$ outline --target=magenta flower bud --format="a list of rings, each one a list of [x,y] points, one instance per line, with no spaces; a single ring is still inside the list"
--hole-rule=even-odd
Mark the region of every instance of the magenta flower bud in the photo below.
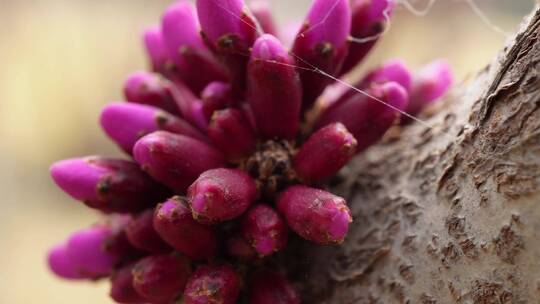
[[[157,206],[154,214],[153,223],[154,227],[160,236],[171,246],[180,252],[195,260],[205,260],[215,255],[218,246],[216,236],[212,227],[201,224],[197,222],[193,219],[192,213],[185,199],[178,196],[176,196]]]
[[[372,70],[362,79],[353,87],[364,90],[375,84],[382,84],[388,82],[395,82],[399,84],[408,91],[410,90],[412,81],[412,76],[410,71],[402,60],[398,59],[394,59],[386,62],[381,66]],[[336,83],[335,85],[329,86],[321,97],[321,99],[325,104],[322,106],[328,106],[336,102],[342,102],[359,93],[356,91],[340,83]]]
[[[400,85],[394,82],[390,82],[379,85],[374,85],[366,92],[379,100],[377,100],[359,93],[346,100],[342,100],[333,104],[323,112],[317,123],[317,127],[320,128],[334,122],[341,122],[354,137],[358,142],[357,152],[360,152],[380,140],[386,132],[397,120],[400,114],[396,109],[404,111],[408,103],[408,95],[405,89]],[[382,100],[385,104],[381,103]]]
[[[383,65],[372,70],[353,87],[362,90],[368,89],[371,85],[378,84],[382,84],[388,82],[395,82],[399,84],[408,91],[410,90],[412,79],[411,73],[402,60],[396,59],[386,61]],[[321,97],[325,107],[327,107],[334,103],[338,103],[343,102],[355,95],[359,94],[357,90],[352,89],[340,83],[336,83],[335,85],[329,86]]]
[[[255,134],[248,120],[245,116],[242,111],[235,109],[225,109],[214,112],[212,116],[210,124],[207,133],[212,142],[220,151],[226,155],[228,159],[235,160],[247,155],[255,149],[256,139]]]
[[[303,67],[310,69],[316,68],[332,76],[336,76],[341,69],[344,60],[347,54],[349,45],[348,40],[351,27],[351,11],[348,0],[315,0],[312,5],[305,21],[296,38],[292,51],[297,57],[297,63]],[[303,88],[303,104],[304,108],[311,106],[327,85],[333,80],[323,74],[310,71],[303,70],[300,72]]]
[[[410,71],[402,60],[396,59],[388,61],[378,68],[372,70],[358,83],[354,87],[364,91],[374,84],[382,84],[388,82],[395,82],[401,85],[407,92],[410,90],[412,81],[412,76]],[[326,103],[326,107],[336,102],[338,103],[343,102],[360,93],[340,83],[336,83],[335,85],[329,86],[321,98]]]
[[[231,266],[226,264],[220,265],[205,265],[198,267],[189,279],[184,292],[184,300],[185,304],[206,304],[210,303],[229,304],[235,304],[240,292],[240,280],[239,276]]]
[[[71,280],[77,280],[86,278],[79,272],[77,265],[74,264],[68,253],[66,244],[59,244],[50,249],[48,256],[48,264],[51,271],[56,275],[61,278]]]
[[[257,24],[243,0],[229,0],[225,1],[205,0],[197,0],[196,3],[198,16],[201,24],[202,30],[206,38],[215,45],[220,46],[221,43],[228,43],[243,42],[248,48],[252,45],[258,34],[256,28]],[[234,39],[239,41],[224,41],[228,39]],[[224,45],[224,47],[230,47],[230,45]]]
[[[225,1],[207,0],[197,0],[196,4],[203,35],[207,43],[223,62],[229,70],[230,78],[233,82],[233,86],[236,91],[242,90],[245,85],[245,72],[247,61],[246,55],[249,55],[249,49],[253,44],[258,34],[257,23],[246,6],[243,0],[229,0]]]
[[[114,301],[118,303],[134,304],[139,303],[146,303],[145,299],[140,295],[136,291],[133,286],[133,265],[129,265],[121,268],[114,273],[111,278],[111,286],[109,294]]]
[[[450,67],[447,61],[443,60],[437,60],[424,67],[415,75],[411,91],[410,102],[407,108],[407,113],[414,115],[418,114],[425,106],[440,98],[442,96],[449,90],[453,82],[453,75]]]
[[[207,223],[215,223],[233,219],[244,213],[254,201],[257,196],[257,188],[253,179],[241,170],[221,168],[206,171],[189,187],[188,193],[194,218],[199,221]]]
[[[192,182],[204,171],[224,165],[224,159],[220,152],[206,144],[195,139],[182,135],[175,134],[163,131],[158,131],[142,137],[135,145],[133,150],[134,158],[151,177],[179,193],[183,193]]]
[[[208,124],[208,120],[205,115],[202,103],[185,84],[180,81],[175,81],[174,85],[170,86],[170,90],[184,119],[201,130],[205,131]]]
[[[124,93],[126,100],[130,102],[144,104],[162,109],[172,114],[177,115],[180,113],[178,108],[169,89],[170,83],[156,74],[140,71],[142,72],[135,72],[128,77],[124,85]]]
[[[77,268],[77,272],[83,274],[85,277],[96,278],[109,275],[114,267],[119,261],[120,257],[109,250],[106,244],[112,235],[112,231],[110,227],[106,225],[95,225],[95,226],[77,231],[71,235],[67,242],[67,254],[72,262]]]
[[[366,90],[371,86],[377,84],[383,84],[387,82],[395,82],[402,86],[407,92],[410,90],[412,81],[412,76],[410,71],[402,60],[394,59],[386,62],[381,66],[372,70],[358,83],[353,86],[356,88],[362,90]],[[335,85],[328,88],[330,89],[324,92],[323,98],[331,104],[335,102],[339,103],[343,102],[352,97],[360,93],[356,90],[352,89],[339,83]]]
[[[143,136],[156,131],[162,130],[187,136],[204,141],[208,139],[202,133],[185,121],[159,109],[145,105],[129,103],[110,103],[102,111],[100,121],[102,127],[109,137],[115,141],[121,148],[131,155],[134,144]]]
[[[155,253],[165,253],[171,251],[171,248],[163,241],[154,228],[153,225],[154,209],[148,209],[135,217],[127,224],[126,231],[127,237],[130,243],[135,247],[146,252]]]
[[[140,169],[138,165],[130,161],[112,159],[95,156],[78,158],[59,161],[51,166],[50,172],[57,185],[76,200],[82,201],[90,207],[109,212],[118,212],[123,213],[143,210],[151,206],[163,196],[163,190],[143,172]]]
[[[302,90],[299,75],[294,67],[295,63],[278,39],[266,33],[255,42],[248,67],[248,100],[256,120],[258,129],[265,138],[279,138],[294,139],[299,127],[302,98]]]
[[[107,218],[105,224],[110,228],[111,232],[109,237],[104,241],[104,247],[106,251],[112,254],[120,257],[121,263],[138,258],[145,254],[143,252],[133,246],[128,239],[126,231],[126,228],[132,219],[132,216],[128,215],[112,215]]]
[[[357,64],[361,62],[377,42],[384,29],[386,18],[390,16],[395,6],[395,0],[353,0],[351,4],[352,15],[351,34],[353,40],[350,46],[349,51],[340,74],[344,74],[352,70]]]
[[[322,128],[316,132],[304,143],[294,159],[294,167],[298,175],[303,179],[307,181],[318,181],[332,176],[348,163],[351,158],[356,154],[357,142],[355,138],[346,128],[342,123],[333,123]]]
[[[186,285],[186,283],[191,272],[191,268],[189,260],[184,256],[177,254],[170,254],[166,255],[154,255],[143,259],[136,264],[133,269],[133,286],[136,291],[148,301],[155,302],[162,302],[169,303],[177,297],[181,295]]]
[[[287,243],[288,237],[288,230],[285,221],[279,213],[270,206],[259,204],[260,205],[253,206],[246,214],[242,221],[242,232],[243,236],[254,249],[260,257],[268,256],[283,249]]]
[[[277,206],[279,210],[285,217],[290,228],[305,239],[309,240],[322,245],[335,244],[341,243],[344,239],[348,231],[349,225],[352,221],[352,217],[344,199],[333,194],[322,190],[303,186],[292,186],[278,196],[277,202]]]
[[[249,288],[249,304],[300,304],[301,302],[300,297],[297,292],[287,278],[281,274],[273,271],[262,271],[251,277]]]
[[[198,93],[210,82],[216,80],[226,80],[226,73],[222,66],[218,63],[204,43],[200,34],[199,25],[194,7],[189,2],[179,1],[168,7],[162,18],[162,27],[163,39],[170,56],[178,68],[177,74],[194,92]]]
[[[236,233],[231,236],[227,238],[226,244],[227,250],[228,255],[237,259],[244,261],[254,261],[257,257],[257,253],[254,249],[239,233]]]
[[[169,70],[171,69],[172,62],[170,58],[165,44],[163,38],[161,30],[158,26],[152,26],[144,30],[143,34],[143,38],[147,53],[153,71],[165,75],[169,74]]]
[[[215,111],[223,109],[232,104],[232,95],[231,88],[230,84],[223,82],[216,81],[209,84],[201,93],[201,98],[203,106],[203,111],[208,121],[211,119],[212,115]]]
[[[262,29],[264,33],[270,34],[276,36],[278,35],[277,27],[269,5],[268,1],[264,0],[256,0],[249,3],[249,7],[256,20],[257,20]]]
[[[395,82],[402,86],[405,90],[409,91],[411,88],[412,76],[410,71],[402,60],[398,59],[394,59],[386,62],[381,66],[371,71],[365,76],[360,85],[361,88],[367,88],[371,84],[380,84],[388,82]]]

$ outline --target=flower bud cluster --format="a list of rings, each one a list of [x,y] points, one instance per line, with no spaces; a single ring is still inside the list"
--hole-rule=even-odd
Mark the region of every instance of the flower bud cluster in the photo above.
[[[401,113],[416,114],[446,92],[452,80],[448,65],[439,60],[413,76],[401,60],[392,60],[368,73],[355,87],[369,94],[359,94],[354,90],[338,88],[332,77],[339,77],[357,65],[378,39],[359,45],[350,37],[365,38],[379,34],[394,5],[390,0],[314,0],[289,49],[284,42],[290,34],[278,30],[267,3],[255,0],[249,9],[243,0],[196,0],[196,7],[184,0],[171,5],[163,14],[160,25],[143,31],[143,39],[150,61],[151,71],[131,74],[124,84],[125,102],[111,103],[103,109],[100,121],[103,130],[127,155],[128,160],[94,156],[59,161],[51,166],[51,175],[58,186],[75,199],[107,215],[104,221],[74,233],[64,242],[50,250],[48,260],[51,270],[60,277],[73,280],[111,278],[110,296],[118,303],[210,303],[233,304],[242,299],[252,304],[299,304],[300,296],[286,277],[287,269],[275,268],[288,242],[306,240],[322,245],[338,245],[344,241],[353,219],[346,200],[325,190],[325,184],[356,155],[379,141],[391,127],[399,124]]]

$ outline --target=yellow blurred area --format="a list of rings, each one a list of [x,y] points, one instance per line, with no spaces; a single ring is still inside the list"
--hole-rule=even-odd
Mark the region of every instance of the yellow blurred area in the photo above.
[[[56,189],[48,175],[48,167],[54,160],[88,154],[121,155],[117,148],[105,138],[97,124],[100,109],[106,102],[121,99],[121,88],[124,78],[130,71],[145,68],[146,62],[139,38],[139,31],[145,26],[156,22],[169,1],[132,0],[98,1],[84,0],[0,0],[0,162],[0,304],[47,303],[109,303],[106,284],[64,282],[52,276],[46,267],[44,257],[49,246],[63,239],[73,230],[91,224],[98,216]],[[453,66],[458,79],[462,79],[486,65],[503,45],[506,38],[487,25],[464,0],[439,0],[425,16],[418,16],[400,6],[389,31],[362,69],[375,65],[386,59],[401,57],[413,67],[418,67],[437,57],[446,57]],[[477,4],[495,25],[510,33],[516,28],[522,17],[534,4],[529,0],[476,0]],[[272,5],[281,24],[302,16],[310,3],[306,0],[272,0]],[[418,8],[426,6],[427,0],[410,1]]]

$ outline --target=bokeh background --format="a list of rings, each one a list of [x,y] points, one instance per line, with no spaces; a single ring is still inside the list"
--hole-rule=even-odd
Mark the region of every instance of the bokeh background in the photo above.
[[[157,21],[161,11],[171,2],[164,0],[0,0],[0,281],[0,304],[45,303],[111,303],[107,296],[107,283],[70,283],[59,280],[50,274],[45,263],[45,253],[50,245],[65,238],[69,232],[92,223],[99,215],[72,200],[54,186],[48,175],[48,168],[51,162],[67,157],[94,154],[121,156],[118,149],[106,139],[97,124],[100,108],[108,101],[121,100],[121,85],[128,72],[147,67],[138,34],[142,28]],[[507,37],[484,22],[464,0],[438,0],[426,15],[415,14],[400,4],[390,30],[361,69],[367,69],[388,58],[401,57],[413,67],[417,67],[437,57],[446,57],[453,67],[459,80],[470,79],[474,72],[485,66],[503,45]],[[534,5],[534,0],[475,0],[476,4],[495,26],[510,34],[516,29],[522,18]],[[280,23],[284,23],[302,17],[309,5],[310,0],[272,0],[271,4]],[[409,0],[409,3],[420,9],[426,6],[428,0]]]

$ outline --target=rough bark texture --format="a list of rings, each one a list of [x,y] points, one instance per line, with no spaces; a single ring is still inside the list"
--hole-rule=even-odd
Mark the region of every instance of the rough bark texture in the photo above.
[[[301,253],[295,260],[297,279],[306,303],[423,303],[540,303],[540,12],[537,8],[514,40],[490,66],[480,73],[474,83],[456,91],[428,121],[432,128],[416,124],[401,130],[394,140],[374,147],[358,158],[335,187],[336,191],[348,199],[354,214],[354,224],[344,244],[338,247],[321,249],[303,243]]]

